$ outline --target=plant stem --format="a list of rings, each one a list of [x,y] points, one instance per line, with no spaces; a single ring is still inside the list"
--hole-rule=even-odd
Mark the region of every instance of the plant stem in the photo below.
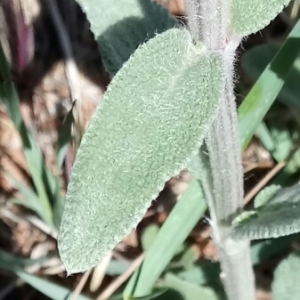
[[[228,14],[230,1],[222,0],[186,0],[186,7],[188,18],[188,23],[190,30],[191,34],[195,41],[202,41],[206,46],[210,50],[220,50],[225,47],[226,35],[227,30]]]
[[[212,188],[213,194],[208,204],[211,212],[213,235],[214,240],[217,246],[223,273],[223,280],[228,299],[233,300],[255,300],[254,278],[250,256],[250,245],[249,241],[235,241],[230,237],[231,225],[232,219],[242,210],[243,204],[243,193],[241,159],[240,148],[237,136],[236,118],[235,107],[229,102],[233,100],[225,94],[225,98],[222,102],[218,115],[206,139],[207,146],[209,154],[209,160],[212,179]]]
[[[235,241],[230,237],[232,220],[243,209],[243,178],[241,148],[238,133],[238,123],[233,90],[233,67],[235,51],[241,39],[228,32],[228,25],[230,1],[220,0],[186,0],[186,5],[188,16],[188,21],[191,34],[195,41],[202,41],[209,51],[217,51],[223,54],[226,66],[224,71],[225,77],[223,89],[223,94],[217,116],[206,138],[206,143],[209,155],[210,174],[202,181],[211,215],[214,240],[217,246],[223,273],[222,276],[226,292],[229,300],[255,300],[254,277],[250,255],[250,241]]]

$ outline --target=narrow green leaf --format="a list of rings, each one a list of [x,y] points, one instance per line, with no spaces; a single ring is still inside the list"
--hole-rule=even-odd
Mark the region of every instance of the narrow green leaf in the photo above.
[[[257,207],[256,214],[251,217],[244,219],[239,222],[235,222],[234,236],[237,238],[258,239],[274,238],[292,234],[300,231],[300,222],[299,218],[300,208],[300,183],[291,187],[279,189],[278,187],[274,186],[268,187],[266,191],[262,191],[258,196],[258,198],[255,202]]]
[[[198,254],[196,249],[192,246],[190,246],[184,251],[179,261],[180,265],[182,265],[184,269],[188,269],[192,267],[196,260],[198,260]]]
[[[5,54],[2,47],[2,46],[0,41],[0,81],[3,82],[9,79],[10,73],[10,71]]]
[[[244,150],[245,148],[269,109],[279,93],[283,85],[299,54],[300,48],[300,21],[298,21],[280,50],[258,79],[244,101],[239,108],[239,129],[240,137]]]
[[[44,179],[43,173],[47,168],[44,162],[42,153],[31,135],[28,131],[23,120],[20,108],[20,103],[18,95],[14,85],[9,78],[9,70],[2,48],[0,43],[0,65],[2,77],[4,77],[0,81],[0,90],[1,100],[5,106],[12,120],[22,139],[24,148],[24,152],[34,184],[44,212],[43,214],[46,221],[49,225],[53,225],[53,219],[51,206],[43,179]]]
[[[11,182],[13,186],[21,195],[21,199],[15,199],[17,198],[10,199],[10,202],[16,204],[24,206],[30,209],[36,213],[43,221],[47,223],[48,219],[47,220],[47,215],[42,202],[34,190],[30,187],[22,182],[11,176],[10,175]],[[57,190],[52,191],[53,187],[48,187],[49,193],[51,194],[51,198],[54,201],[51,203],[53,212],[53,220],[57,229],[60,223],[63,210],[63,198],[61,192],[60,186],[58,184],[58,180],[55,180],[54,184],[56,184]],[[54,178],[53,174],[46,182],[50,182],[50,179]]]
[[[265,149],[271,153],[272,152],[273,152],[276,147],[271,134],[265,122],[262,122],[258,127],[256,131],[256,134],[259,138],[262,144],[265,148]]]
[[[250,1],[244,0],[233,0],[231,6],[232,4],[231,15],[231,26],[233,31],[244,36],[257,32],[265,27],[283,10],[284,6],[288,5],[291,0],[254,0]]]
[[[281,126],[279,121],[274,119],[275,120],[270,121],[269,123],[271,136],[276,146],[274,150],[271,153],[274,158],[276,161],[281,162],[287,160],[294,148],[295,141],[292,139],[290,131],[285,127]]]
[[[91,29],[94,34],[99,46],[104,64],[109,73],[115,74],[129,58],[132,53],[144,42],[154,37],[156,33],[161,33],[177,25],[177,21],[172,17],[167,9],[151,0],[111,0],[107,6],[107,0],[77,0],[86,14],[91,25]]]
[[[144,261],[139,271],[132,276],[123,294],[125,298],[129,298],[134,295],[136,297],[150,294],[151,290],[159,276],[161,275],[167,265],[171,260],[184,240],[186,239],[193,228],[203,215],[206,209],[203,192],[198,181],[193,181],[189,186],[187,190],[170,214],[167,220],[163,225],[153,243],[146,253]]]
[[[30,209],[36,213],[40,218],[46,222],[47,222],[47,215],[45,215],[44,208],[38,196],[34,190],[30,187],[25,184],[21,181],[18,180],[12,176],[10,176],[11,181],[12,185],[21,195],[22,199],[16,199],[10,202],[20,205],[22,205]]]
[[[42,175],[43,177],[43,181],[48,194],[53,214],[53,222],[56,228],[59,228],[63,212],[64,202],[65,198],[62,192],[62,184],[63,184],[61,179],[59,176],[55,176],[45,164],[44,165]]]
[[[154,224],[147,226],[143,231],[141,237],[141,242],[143,250],[145,251],[150,248],[153,242],[159,231],[159,226],[155,224]]]
[[[255,81],[257,80],[267,66],[275,56],[280,49],[280,45],[275,45],[267,44],[254,47],[248,51],[242,56],[241,61],[242,67],[250,78],[251,78]],[[287,77],[281,90],[278,95],[278,99],[285,105],[290,106],[299,110],[300,110],[300,102],[299,98],[300,88],[299,84],[300,76],[300,59],[299,53]]]
[[[220,299],[212,289],[205,287],[195,285],[187,282],[180,279],[176,276],[171,273],[167,273],[165,277],[165,285],[179,292],[184,300],[193,300],[197,299],[206,300],[218,300]]]
[[[22,139],[24,148],[24,152],[30,171],[34,184],[41,202],[43,206],[44,214],[46,221],[49,225],[53,225],[52,215],[52,211],[51,207],[46,190],[43,180],[43,169],[47,166],[45,166],[42,154],[32,137],[28,131],[23,121],[20,109],[19,98],[12,82],[6,81],[8,82],[0,83],[2,92],[6,97],[1,98],[16,128],[19,132]]]
[[[65,287],[59,285],[46,279],[27,273],[21,270],[19,270],[15,273],[23,280],[34,288],[42,293],[51,299],[56,300],[65,300],[71,299],[72,293],[72,291]],[[92,299],[82,295],[79,295],[75,298],[78,300],[90,300]]]
[[[22,268],[26,266],[29,266],[42,261],[40,260],[42,259],[36,260],[35,260],[24,258],[16,257],[5,251],[1,249],[0,250],[0,268],[3,269],[13,271],[13,272]]]
[[[145,296],[132,299],[134,298],[127,299],[122,297],[123,300],[158,300],[163,300],[172,299],[177,300],[172,297],[171,299],[170,297],[169,290],[165,288],[161,288],[163,289],[157,289],[150,295]]]
[[[59,239],[59,248],[62,259],[69,273],[84,271],[92,267],[127,234],[135,227],[146,211],[152,201],[158,194],[167,180],[179,172],[197,152],[217,110],[223,79],[224,62],[220,54],[209,54],[201,43],[194,45],[187,30],[172,29],[157,36],[138,49],[113,79],[104,97],[92,119],[88,131],[84,136],[74,166],[68,191]]]
[[[175,275],[180,279],[188,282],[193,284],[200,285],[210,286],[216,288],[221,285],[221,281],[219,276],[221,271],[219,262],[213,263],[212,261],[204,260],[200,260],[191,268],[187,270],[181,271]]]
[[[281,300],[300,299],[300,284],[299,286],[300,278],[300,256],[299,252],[292,253],[278,265],[275,271],[274,276],[274,280],[272,286],[272,300]]]
[[[74,102],[71,109],[66,116],[63,125],[58,134],[57,156],[57,164],[59,168],[61,168],[63,164],[67,151],[68,145],[71,139],[71,130],[73,122],[74,122],[73,111],[75,104],[75,102]]]

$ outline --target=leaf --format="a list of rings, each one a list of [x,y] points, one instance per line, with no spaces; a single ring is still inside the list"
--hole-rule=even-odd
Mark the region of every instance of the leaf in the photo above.
[[[182,265],[184,269],[189,269],[193,267],[194,263],[198,258],[198,250],[196,249],[195,248],[193,244],[192,246],[188,247],[183,253],[179,261],[180,265]]]
[[[272,300],[282,300],[299,299],[300,295],[300,288],[299,284],[300,280],[300,261],[299,252],[295,252],[290,254],[287,258],[280,262],[275,271],[274,276],[274,280],[272,286]]]
[[[129,266],[130,265],[124,262],[119,260],[113,260],[115,259],[111,260],[107,268],[106,273],[107,274],[111,276],[115,276],[120,275],[124,273],[125,273]]]
[[[253,80],[257,80],[260,75],[275,56],[280,49],[280,45],[273,45],[267,44],[254,47],[243,54],[241,61],[242,67],[245,71]],[[285,105],[291,106],[296,109],[300,110],[300,102],[298,96],[300,92],[299,82],[300,78],[300,61],[299,50],[297,57],[285,81],[281,91],[278,95],[278,99]]]
[[[5,54],[2,47],[1,42],[0,43],[0,81],[4,81],[8,79],[10,75],[10,71]]]
[[[270,121],[269,120],[270,133],[273,140],[276,146],[274,150],[271,153],[274,158],[277,162],[281,162],[286,161],[291,154],[293,150],[295,141],[293,141],[292,137],[290,132],[286,126],[280,126],[280,121],[275,119]]]
[[[256,131],[256,134],[259,138],[261,142],[265,149],[271,153],[275,150],[276,146],[272,136],[265,122],[262,122],[258,127]]]
[[[24,258],[14,256],[4,250],[0,249],[0,268],[3,269],[13,271],[13,272],[22,268],[26,266],[30,266],[37,263],[41,263],[42,259],[35,260]]]
[[[45,185],[43,181],[43,170],[46,168],[41,151],[35,142],[32,136],[28,131],[22,118],[20,109],[19,98],[17,92],[13,83],[8,81],[0,84],[1,94],[6,96],[1,98],[12,120],[22,139],[23,144],[24,148],[24,152],[33,181],[42,206],[43,206],[44,216],[48,225],[53,226],[53,220],[52,211]]]
[[[243,149],[247,146],[251,138],[278,95],[293,66],[295,61],[298,57],[300,49],[300,21],[298,21],[288,37],[286,41],[279,51],[258,79],[239,108],[239,133]]]
[[[213,290],[209,288],[189,283],[180,279],[171,273],[167,273],[165,277],[165,285],[177,291],[181,294],[183,300],[193,300],[197,299],[206,300],[218,300],[219,298]]]
[[[47,220],[46,216],[44,213],[43,207],[41,202],[35,191],[21,181],[20,181],[15,178],[11,176],[10,177],[12,185],[21,195],[21,199],[14,199],[9,202],[16,204],[24,206],[30,209],[36,213],[40,218],[46,222]]]
[[[159,226],[155,224],[151,224],[144,229],[141,235],[141,241],[142,249],[145,251],[150,248],[157,235],[159,231]]]
[[[56,300],[71,299],[72,291],[56,283],[52,282],[48,280],[28,273],[21,270],[20,270],[16,272],[16,274],[27,283],[51,299]],[[92,299],[82,295],[79,295],[75,298],[78,300],[90,300]]]
[[[116,73],[129,58],[132,53],[144,42],[154,37],[156,33],[161,33],[177,25],[177,21],[172,17],[167,9],[151,0],[111,0],[107,6],[107,0],[77,0],[86,14],[91,26],[91,30],[98,42],[102,58],[107,71],[112,74]]]
[[[160,289],[157,289],[152,292],[151,295],[149,295],[132,299],[128,298],[123,298],[121,299],[128,300],[151,300],[153,299],[160,300],[158,299],[163,300],[170,299],[170,291],[168,289],[164,288]],[[171,299],[173,299],[172,297]],[[176,300],[175,298],[174,300]]]
[[[278,193],[281,188],[279,185],[273,185],[269,186],[260,191],[255,198],[254,205],[255,208],[257,209],[264,206],[265,205]]]
[[[257,241],[256,243],[251,246],[251,260],[253,265],[256,265],[268,260],[269,259],[277,255],[281,255],[282,253],[283,252],[289,250],[292,242],[299,241],[300,236],[299,232],[298,234],[295,234],[287,236],[274,239],[270,239],[261,241]]]
[[[68,191],[59,239],[59,248],[61,257],[69,273],[80,272],[95,266],[107,252],[113,248],[131,229],[135,227],[146,211],[152,201],[159,193],[168,179],[178,173],[196,153],[216,113],[220,97],[221,88],[224,83],[224,65],[222,57],[218,54],[209,54],[201,43],[194,45],[190,36],[186,30],[172,29],[156,37],[138,49],[132,57],[114,78],[91,121],[88,131],[84,136],[75,162]]]
[[[300,231],[300,222],[299,218],[300,208],[300,183],[288,188],[283,188],[279,189],[277,186],[268,187],[266,191],[263,190],[255,201],[257,209],[255,215],[239,222],[235,222],[234,235],[237,238],[258,239],[275,238],[292,234]]]
[[[74,121],[73,113],[74,107],[76,102],[74,100],[74,102],[71,109],[67,114],[66,116],[62,127],[58,133],[57,157],[57,164],[59,168],[61,168],[63,164],[67,151],[68,145],[71,139],[71,133],[72,125]]]
[[[193,284],[200,285],[211,286],[215,288],[221,285],[220,277],[219,276],[220,272],[221,272],[219,263],[214,263],[210,261],[202,259],[203,260],[198,261],[193,267],[187,270],[182,271],[176,274],[179,279],[186,281]]]
[[[125,298],[136,297],[146,295],[150,293],[152,288],[157,280],[176,253],[180,246],[188,236],[193,228],[203,215],[206,210],[206,204],[204,200],[204,196],[199,182],[195,180],[189,186],[187,190],[173,209],[168,217],[167,221],[162,226],[157,236],[151,246],[146,253],[142,266],[131,278],[126,287],[123,294]]]
[[[287,6],[292,0],[254,0],[250,1],[246,0],[233,0],[231,6],[231,26],[232,30],[236,33],[245,36],[257,32],[265,27],[283,10],[284,6]]]
[[[53,227],[53,214],[50,201],[47,192],[47,186],[49,183],[44,177],[45,172],[49,174],[48,179],[51,174],[51,180],[56,180],[55,176],[53,176],[45,164],[42,153],[34,140],[32,135],[27,129],[23,120],[20,108],[20,101],[15,87],[9,76],[9,71],[3,51],[0,43],[0,66],[1,70],[0,72],[2,77],[0,81],[0,90],[1,100],[5,106],[7,111],[11,118],[22,139],[24,150],[24,152],[32,178],[33,182],[43,208],[43,215],[49,225]]]

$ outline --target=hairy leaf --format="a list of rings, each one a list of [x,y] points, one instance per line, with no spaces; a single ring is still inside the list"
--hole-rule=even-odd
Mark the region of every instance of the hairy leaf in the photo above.
[[[161,33],[177,25],[177,21],[170,14],[167,9],[151,0],[109,0],[109,6],[107,0],[77,0],[86,14],[91,25],[91,29],[98,43],[103,61],[108,73],[115,74],[129,58],[139,45],[155,36],[156,33]]]
[[[284,6],[288,5],[291,0],[254,0],[250,1],[246,0],[232,0],[231,19],[231,25],[232,29],[235,33],[240,34],[244,36],[254,33],[264,28],[283,10]]]
[[[238,238],[257,239],[275,238],[278,237],[292,234],[300,231],[300,222],[299,218],[300,210],[300,183],[288,188],[280,188],[277,186],[271,186],[262,191],[256,198],[255,203],[257,209],[255,214],[246,218],[240,218],[239,216],[235,219],[234,224],[236,226],[234,230],[234,236]],[[240,221],[236,221],[239,217]]]
[[[216,113],[224,80],[224,67],[223,58],[218,54],[209,54],[202,44],[194,44],[187,30],[172,29],[157,36],[138,49],[114,78],[91,121],[90,127],[84,136],[75,162],[67,195],[59,240],[59,248],[62,259],[69,273],[80,272],[92,267],[127,234],[135,227],[152,201],[162,189],[165,182],[180,171],[196,153]]]
[[[300,265],[300,259],[299,252],[295,252],[290,254],[287,258],[280,263],[276,269],[274,275],[274,280],[272,286],[272,300],[281,300],[300,299],[300,288],[299,284],[300,280],[300,271],[299,273]]]

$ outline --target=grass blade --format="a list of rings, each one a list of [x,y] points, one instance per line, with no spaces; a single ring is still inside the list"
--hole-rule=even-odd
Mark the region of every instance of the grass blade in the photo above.
[[[206,210],[206,204],[204,200],[204,196],[202,190],[198,181],[193,181],[189,186],[187,190],[170,214],[167,220],[163,225],[146,255],[146,256],[140,270],[132,276],[124,292],[125,299],[129,299],[130,296],[134,294],[137,297],[149,294],[156,281],[179,248],[182,243],[188,236],[195,225],[203,215]]]
[[[70,299],[70,298],[72,291],[68,289],[55,283],[53,283],[47,280],[28,273],[21,270],[20,270],[15,273],[23,280],[34,288],[50,298],[50,299],[57,300],[61,300]],[[79,300],[90,300],[92,299],[82,295],[78,295],[76,299]]]
[[[30,266],[37,263],[41,263],[44,259],[45,258],[35,260],[31,259],[16,257],[12,255],[4,250],[0,249],[0,268],[3,269],[13,271],[13,272],[27,266]]]
[[[299,54],[300,48],[300,21],[298,21],[288,37],[286,41],[274,58],[268,65],[256,82],[239,109],[239,127],[241,143],[243,144],[243,150],[247,146],[260,123],[277,97],[295,62]]]
[[[212,289],[198,285],[192,284],[186,281],[184,281],[178,278],[178,277],[171,273],[167,273],[165,278],[166,284],[166,285],[179,293],[182,298],[182,299],[189,300],[201,299],[206,300],[218,300],[220,299]]]
[[[44,167],[44,163],[43,159],[42,154],[40,150],[29,133],[23,121],[20,109],[19,103],[19,99],[13,83],[3,83],[6,94],[7,100],[5,104],[8,111],[15,126],[18,130],[21,136],[23,143],[24,148],[24,152],[33,181],[41,202],[43,206],[45,216],[49,225],[53,224],[52,221],[52,211],[48,197],[42,178],[42,171]]]
[[[0,43],[0,63],[1,71],[0,92],[1,100],[4,104],[13,122],[21,137],[23,144],[24,152],[32,178],[35,187],[42,206],[43,206],[44,218],[49,225],[53,226],[53,214],[49,197],[48,198],[47,187],[48,183],[43,180],[48,179],[43,175],[46,173],[52,174],[45,164],[42,153],[33,138],[33,137],[27,129],[23,120],[20,108],[20,103],[18,95],[14,85],[11,81],[9,75],[10,74],[3,50]]]
[[[71,139],[71,131],[72,125],[74,121],[73,112],[74,107],[76,103],[74,102],[71,109],[66,116],[62,127],[60,131],[59,132],[58,138],[57,155],[57,163],[59,168],[61,168],[63,164],[67,152],[68,144]]]
[[[44,212],[42,204],[38,196],[33,189],[28,186],[21,181],[17,180],[17,179],[10,176],[12,183],[13,187],[20,193],[22,197],[21,198],[23,199],[14,199],[13,201],[9,201],[12,203],[24,206],[30,209],[36,213],[40,218],[46,222],[47,222],[47,217]]]

